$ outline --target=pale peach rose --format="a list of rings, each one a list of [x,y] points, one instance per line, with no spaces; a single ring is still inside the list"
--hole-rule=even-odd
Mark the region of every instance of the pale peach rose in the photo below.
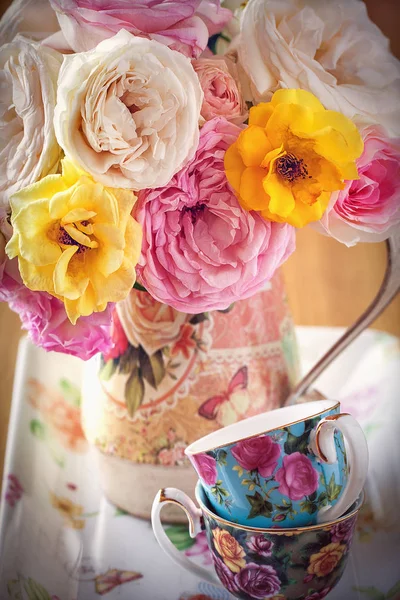
[[[0,78],[2,86],[0,109],[0,206],[8,208],[10,196],[21,189],[40,180],[47,175],[57,171],[62,149],[57,144],[53,123],[54,111],[56,100],[57,77],[62,61],[62,55],[55,51],[24,39],[18,36],[14,41],[1,47],[0,52]]]
[[[163,186],[192,158],[198,146],[199,136],[198,124],[203,94],[197,77],[188,58],[156,41],[134,36],[122,29],[113,37],[103,41],[90,51],[69,55],[65,54],[58,81],[54,123],[57,138],[66,155],[97,181],[105,186],[138,190]]]
[[[141,291],[133,289],[125,300],[117,304],[117,312],[130,344],[135,347],[142,346],[148,355],[151,355],[165,346],[170,345],[179,338],[181,325],[185,323],[189,317],[186,313],[182,313],[167,305],[159,302],[152,297],[148,292]]]
[[[235,64],[229,58],[223,57],[213,57],[209,58],[200,58],[191,62],[197,75],[204,94],[203,104],[201,110],[201,116],[207,121],[215,117],[220,116],[224,117],[229,121],[238,124],[242,123],[247,119],[248,111],[242,95]]]

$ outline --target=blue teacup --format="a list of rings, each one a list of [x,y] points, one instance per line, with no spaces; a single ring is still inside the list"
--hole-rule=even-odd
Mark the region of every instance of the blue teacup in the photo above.
[[[212,433],[191,444],[185,451],[198,474],[209,503],[217,515],[233,522],[253,527],[301,527],[334,520],[344,514],[355,501],[362,490],[367,475],[368,459],[367,443],[361,427],[352,416],[340,413],[340,404],[327,399],[280,408],[239,422]]]

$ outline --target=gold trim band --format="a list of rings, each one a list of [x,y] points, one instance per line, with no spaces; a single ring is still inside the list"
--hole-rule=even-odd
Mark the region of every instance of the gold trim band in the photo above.
[[[318,457],[322,462],[329,463],[328,459],[322,451],[319,438],[324,424],[327,421],[335,421],[339,419],[344,416],[349,416],[349,413],[338,413],[340,414],[326,416],[324,420],[319,422],[317,425],[315,433],[315,444],[317,452]]]
[[[308,531],[323,530],[329,529],[330,527],[350,518],[356,515],[362,507],[364,500],[364,492],[361,493],[354,509],[350,512],[332,521],[327,522],[314,525],[292,528],[284,528],[280,527],[272,528],[257,528],[243,525],[229,521],[217,515],[206,507],[199,496],[198,491],[196,486],[196,498],[202,511],[216,521],[232,527],[246,531],[264,533],[275,535],[285,535],[299,533],[303,533]]]
[[[256,434],[251,435],[236,439],[233,441],[216,446],[208,449],[195,452],[189,450],[190,446],[198,443],[201,439],[194,442],[184,451],[187,456],[193,456],[205,453],[232,445],[245,440],[251,439],[288,427],[290,427],[299,423],[306,420],[312,419],[328,411],[334,410],[339,407],[340,409],[340,402],[338,401],[335,405],[320,411],[312,415],[304,417],[295,421],[267,430],[262,431]],[[339,415],[327,415],[326,419],[339,417],[343,413],[339,413]],[[214,435],[212,433],[207,435]],[[235,425],[240,422],[239,420]]]
[[[173,504],[177,506],[182,509],[185,513],[187,517],[189,524],[189,531],[192,538],[195,534],[195,525],[192,516],[186,507],[182,503],[175,499],[171,498],[166,495],[165,488],[162,488],[159,492],[159,504],[168,503]]]

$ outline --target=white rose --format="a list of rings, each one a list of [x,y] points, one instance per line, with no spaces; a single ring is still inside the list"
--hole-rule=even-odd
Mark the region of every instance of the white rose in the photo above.
[[[56,136],[67,156],[78,164],[104,185],[138,190],[166,185],[175,173],[193,156],[198,144],[199,135],[198,124],[203,95],[197,76],[189,60],[181,54],[156,41],[133,36],[123,29],[115,36],[102,42],[94,50],[65,57],[60,73],[55,119]]]
[[[243,12],[238,50],[238,59],[251,81],[252,101],[269,100],[273,92],[280,87],[306,89],[315,94],[326,108],[339,111],[351,118],[361,114],[373,122],[378,121],[396,135],[400,133],[400,62],[390,53],[387,39],[368,17],[365,4],[359,0],[250,0]]]
[[[11,42],[18,33],[22,33],[26,36],[37,40],[45,38],[59,30],[59,26],[56,14],[50,5],[49,0],[14,0],[3,14],[0,20],[0,45]]]
[[[156,300],[146,291],[140,291],[133,289],[127,297],[127,298],[116,305],[118,315],[126,335],[132,346],[137,348],[140,344],[147,354],[151,355],[165,346],[173,344],[179,337],[181,326],[189,319],[189,315],[178,311],[171,307]]]
[[[53,120],[56,95],[57,76],[62,60],[62,55],[53,50],[17,37],[14,42],[4,45],[0,50],[0,85],[1,89],[0,104],[0,205],[8,206],[10,195],[28,185],[57,170],[61,151],[57,143],[54,131]]]

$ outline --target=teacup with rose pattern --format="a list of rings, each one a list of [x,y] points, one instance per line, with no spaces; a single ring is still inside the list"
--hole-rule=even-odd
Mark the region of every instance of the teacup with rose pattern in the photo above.
[[[197,472],[209,503],[217,515],[235,523],[255,527],[302,527],[338,518],[353,504],[361,492],[365,482],[368,464],[368,453],[366,439],[359,424],[351,415],[340,413],[340,403],[329,400],[319,400],[273,410],[239,422],[212,433],[191,444],[185,451]]]
[[[181,491],[174,488],[161,489],[153,502],[152,521],[154,533],[161,547],[176,563],[198,576],[212,583],[222,584],[227,591],[243,600],[323,600],[339,582],[345,569],[359,510],[362,504],[361,496],[345,515],[332,522],[300,528],[280,528],[260,529],[238,525],[221,518],[210,509],[203,487],[199,482],[196,489],[196,497],[200,509]],[[193,562],[175,548],[164,531],[160,518],[162,507],[169,502],[179,505],[187,513],[192,538],[205,529],[215,573]]]

